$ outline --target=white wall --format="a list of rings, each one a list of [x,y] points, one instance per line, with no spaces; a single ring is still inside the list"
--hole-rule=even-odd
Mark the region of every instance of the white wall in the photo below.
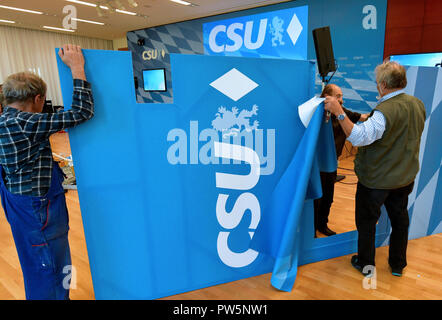
[[[127,39],[125,36],[124,38],[114,39],[113,42],[113,46],[114,50],[117,50],[123,48],[127,48],[128,46]]]
[[[53,105],[63,105],[56,61],[55,49],[67,43],[78,45],[86,49],[98,49],[113,50],[113,41],[91,38],[62,33],[35,30],[6,26],[0,26],[0,84],[4,81],[8,75],[19,72],[30,70],[38,74],[46,83],[48,88],[47,95],[47,99],[52,101]]]

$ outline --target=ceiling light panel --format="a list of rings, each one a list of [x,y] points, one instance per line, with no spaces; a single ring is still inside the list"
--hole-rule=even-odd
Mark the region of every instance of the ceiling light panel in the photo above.
[[[86,5],[87,6],[95,7],[98,5],[91,3],[82,1],[74,0],[66,0],[66,1],[78,4]]]
[[[72,18],[72,20],[82,22],[93,24],[102,25],[104,25],[104,23],[100,22],[93,21],[89,20],[87,20],[76,18]]]
[[[0,19],[0,23],[12,23],[12,24],[16,22],[14,21],[8,20]]]
[[[136,13],[123,10],[116,9],[118,10],[115,11],[123,14],[132,15],[136,15]]]
[[[170,1],[180,4],[188,6],[193,4],[191,3],[186,1],[180,0],[170,0]]]
[[[73,32],[74,32],[74,30],[68,29],[59,28],[55,27],[47,26],[43,26],[43,28],[48,29],[60,31]]]
[[[115,11],[119,13],[130,15],[137,15],[137,13],[124,10],[124,6],[122,5],[120,1],[116,2],[116,4],[118,6],[114,7],[112,6],[111,11]],[[98,7],[98,5],[96,4],[83,1],[75,0],[66,0],[66,1],[78,4],[80,4],[93,7]],[[110,10],[108,6],[102,5],[100,3],[99,8],[106,10]],[[98,10],[98,14],[99,16],[103,16],[102,12]],[[109,2],[105,2],[110,6],[111,6],[111,1],[107,1]],[[129,3],[134,3],[137,7],[137,2],[133,1]]]
[[[39,14],[43,14],[43,12],[36,11],[32,10],[25,9],[13,7],[8,6],[0,5],[0,8],[12,10],[24,12],[28,13]]]

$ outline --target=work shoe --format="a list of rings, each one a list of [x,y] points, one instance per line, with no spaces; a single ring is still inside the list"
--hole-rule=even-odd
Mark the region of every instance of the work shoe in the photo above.
[[[371,268],[365,268],[365,267],[370,265],[363,266],[359,264],[359,260],[357,255],[353,255],[355,256],[352,256],[351,261],[352,266],[360,272],[366,277],[370,277],[373,275],[372,272],[373,269]],[[364,269],[368,269],[370,270],[365,270],[364,272]],[[371,267],[375,268],[374,266]]]
[[[335,234],[337,233],[327,227],[326,225],[325,227],[317,229],[319,230],[316,230],[323,234],[327,236],[337,235]]]
[[[395,268],[390,267],[392,275],[399,277],[402,277],[403,271],[403,269]]]

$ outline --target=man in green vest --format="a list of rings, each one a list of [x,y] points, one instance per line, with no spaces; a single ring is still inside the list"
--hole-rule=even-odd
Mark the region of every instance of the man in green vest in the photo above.
[[[358,232],[358,254],[353,256],[351,260],[352,265],[366,276],[372,276],[375,264],[375,241],[376,225],[380,217],[382,205],[385,205],[392,227],[389,249],[389,264],[393,275],[400,277],[407,263],[406,256],[408,237],[409,218],[407,209],[408,203],[408,196],[412,191],[416,175],[419,170],[419,152],[421,136],[424,127],[426,116],[424,104],[419,99],[404,93],[403,89],[407,86],[406,71],[404,67],[395,62],[385,62],[376,68],[376,81],[380,99],[376,107],[370,114],[368,120],[361,124],[355,124],[347,118],[341,106],[334,97],[327,97],[325,101],[325,108],[337,117],[342,128],[351,143],[359,148],[355,161],[355,172],[358,178],[355,213],[356,225]]]

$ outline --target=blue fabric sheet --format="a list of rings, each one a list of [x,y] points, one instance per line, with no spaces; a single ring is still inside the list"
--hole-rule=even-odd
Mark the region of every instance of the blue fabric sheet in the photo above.
[[[324,122],[324,110],[322,102],[315,112],[303,136],[289,165],[274,190],[268,206],[264,209],[263,220],[257,230],[250,246],[260,252],[268,254],[275,258],[271,281],[272,285],[279,290],[291,291],[296,278],[299,259],[302,249],[302,240],[300,226],[301,215],[313,214],[312,200],[322,197],[322,192],[319,171],[335,171],[337,166],[336,153],[334,147],[333,133],[331,127],[331,122]]]

